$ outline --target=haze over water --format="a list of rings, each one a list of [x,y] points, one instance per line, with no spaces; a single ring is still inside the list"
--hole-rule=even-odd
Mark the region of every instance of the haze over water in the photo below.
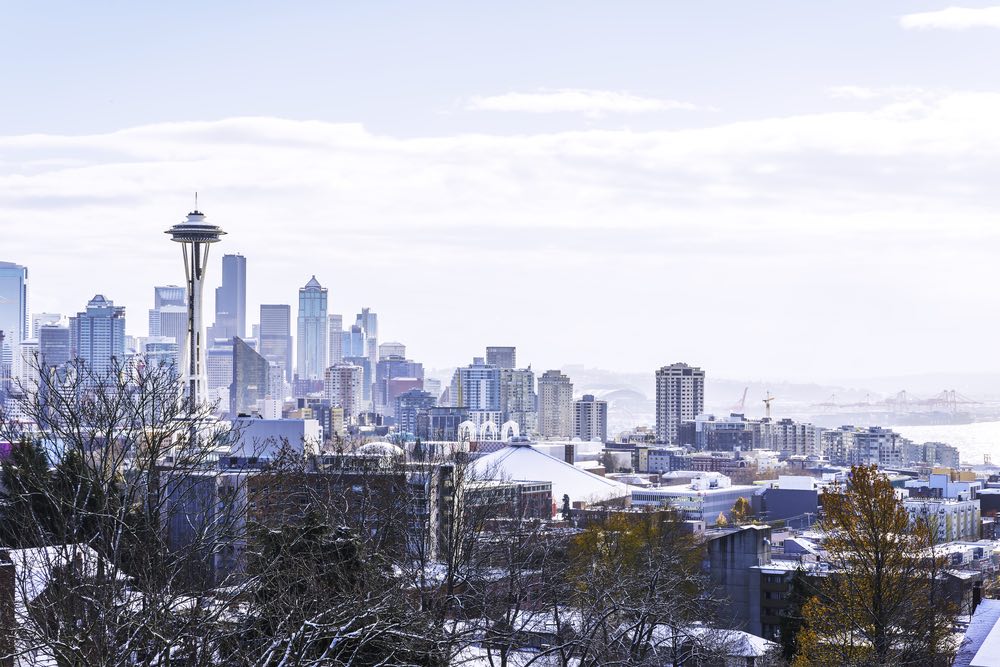
[[[956,446],[960,452],[962,464],[984,464],[984,455],[989,454],[994,464],[1000,464],[1000,420],[965,424],[939,425],[893,426],[891,428],[905,437],[918,443],[929,442],[942,442]]]

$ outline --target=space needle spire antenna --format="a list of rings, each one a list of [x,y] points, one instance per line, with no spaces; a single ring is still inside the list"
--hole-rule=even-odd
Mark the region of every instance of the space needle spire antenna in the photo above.
[[[197,209],[197,192],[195,198],[195,208],[185,219],[164,232],[170,234],[173,241],[181,244],[186,280],[187,296],[187,329],[181,356],[181,369],[184,386],[184,397],[191,414],[207,399],[207,379],[204,361],[203,295],[205,275],[210,245],[219,241],[224,232],[221,228],[208,222],[205,215]]]

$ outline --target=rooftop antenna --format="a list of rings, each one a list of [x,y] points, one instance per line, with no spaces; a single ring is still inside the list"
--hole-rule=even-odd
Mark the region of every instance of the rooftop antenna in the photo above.
[[[198,209],[198,195],[197,190],[194,195],[195,203],[194,209],[197,213]]]

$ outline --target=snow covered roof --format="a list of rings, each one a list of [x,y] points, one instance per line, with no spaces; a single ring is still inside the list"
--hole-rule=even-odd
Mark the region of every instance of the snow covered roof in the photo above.
[[[22,609],[45,591],[52,581],[54,570],[74,564],[81,568],[81,575],[87,577],[96,576],[99,555],[86,544],[69,544],[65,545],[38,548],[14,549],[6,551],[14,567],[15,575],[15,597],[18,608]]]
[[[552,483],[553,502],[560,504],[564,495],[568,495],[572,502],[594,503],[628,496],[633,487],[626,484],[595,475],[537,450],[526,444],[518,444],[505,447],[475,460],[472,465],[473,473],[481,479],[500,479],[516,481],[548,481]]]
[[[953,667],[986,667],[1000,664],[1000,623],[1000,600],[983,599],[976,609],[953,663]]]

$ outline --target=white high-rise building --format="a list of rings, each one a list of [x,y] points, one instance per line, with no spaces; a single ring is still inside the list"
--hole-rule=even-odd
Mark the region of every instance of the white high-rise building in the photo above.
[[[675,363],[656,370],[656,433],[658,442],[666,444],[677,444],[680,426],[683,421],[694,420],[696,416],[704,412],[704,389],[705,373],[702,369],[682,363]]]

